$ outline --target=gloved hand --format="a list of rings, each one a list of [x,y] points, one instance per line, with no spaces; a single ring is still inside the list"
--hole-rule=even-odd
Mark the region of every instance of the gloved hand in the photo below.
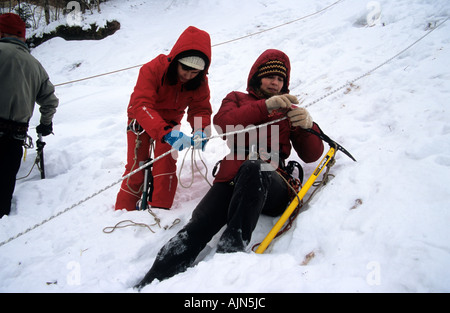
[[[304,108],[298,108],[296,107],[288,112],[287,115],[293,127],[297,127],[298,126],[304,129],[308,129],[312,128],[313,124],[313,121],[311,116],[308,111]]]
[[[203,152],[205,148],[205,146],[208,140],[202,140],[200,139],[207,138],[207,136],[203,131],[199,130],[195,132],[194,133],[191,139],[191,144],[194,148],[195,149],[199,149],[201,148]]]
[[[291,104],[298,104],[299,102],[297,98],[295,96],[287,94],[282,94],[284,95],[279,95],[273,96],[266,100],[266,104],[268,112],[271,113],[275,110],[280,109],[287,109],[291,108]]]
[[[46,136],[52,133],[53,129],[52,126],[52,122],[48,125],[40,124],[36,127],[36,131],[38,134],[42,134],[42,136]]]
[[[167,134],[163,137],[163,140],[169,144],[174,148],[180,151],[191,146],[191,138],[184,134],[184,133],[177,130],[173,130]]]

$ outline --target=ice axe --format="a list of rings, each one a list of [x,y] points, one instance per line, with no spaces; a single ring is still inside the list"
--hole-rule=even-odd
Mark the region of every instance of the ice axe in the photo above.
[[[38,138],[36,142],[37,148],[37,154],[36,161],[35,161],[41,174],[41,179],[45,179],[45,175],[44,158],[44,147],[46,143],[43,141],[41,133],[38,133]]]
[[[355,158],[344,148],[340,145],[331,139],[321,131],[321,134],[311,129],[308,129],[307,131],[317,136],[329,144],[330,148],[326,155],[322,159],[314,171],[306,182],[279,219],[265,238],[258,247],[256,253],[260,254],[264,253],[264,252],[280,230],[295,210],[299,204],[299,201],[301,201],[322,171],[335,156],[335,155],[338,150],[341,151],[354,161],[356,162]]]

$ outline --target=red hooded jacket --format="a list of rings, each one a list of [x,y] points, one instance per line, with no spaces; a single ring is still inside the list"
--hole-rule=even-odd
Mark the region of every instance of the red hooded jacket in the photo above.
[[[237,173],[241,165],[245,160],[240,152],[248,153],[252,144],[257,143],[261,146],[261,139],[264,138],[264,144],[270,152],[278,153],[280,160],[286,159],[290,154],[292,147],[294,148],[300,158],[307,163],[314,162],[320,158],[324,149],[323,143],[321,139],[299,127],[291,127],[288,119],[281,121],[245,135],[245,140],[239,138],[240,135],[234,135],[233,138],[224,138],[232,152],[224,158],[220,164],[220,168],[215,178],[215,182],[224,182],[231,181]],[[281,60],[287,68],[287,76],[282,91],[284,93],[289,93],[290,63],[288,56],[279,50],[269,49],[264,52],[256,61],[249,72],[247,88],[248,93],[244,93],[235,91],[228,94],[222,102],[222,104],[218,112],[214,117],[213,121],[219,134],[231,131],[245,128],[249,126],[261,124],[284,117],[282,113],[269,114],[265,103],[265,99],[259,96],[257,92],[251,87],[250,83],[251,79],[261,65],[270,60]],[[272,132],[274,132],[272,125],[278,126],[278,131],[279,135],[272,138]],[[320,133],[319,128],[314,124],[313,129]],[[238,158],[237,154],[241,154]]]
[[[190,26],[182,33],[172,49],[169,55],[165,55],[161,54],[151,61],[141,67],[139,75],[134,91],[131,96],[128,108],[128,117],[137,121],[154,140],[162,141],[163,136],[170,132],[175,123],[179,124],[184,114],[187,107],[188,112],[187,120],[191,125],[194,128],[194,117],[201,117],[201,125],[195,125],[198,128],[204,128],[210,125],[212,111],[210,103],[210,92],[206,75],[211,61],[211,43],[209,34],[197,28]],[[209,59],[203,72],[204,79],[199,88],[192,90],[186,90],[180,82],[174,85],[170,85],[164,78],[172,61],[181,53],[190,50],[196,50],[201,52]]]

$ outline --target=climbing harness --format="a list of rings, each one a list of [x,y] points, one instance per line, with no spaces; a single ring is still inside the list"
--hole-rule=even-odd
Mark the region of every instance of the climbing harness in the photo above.
[[[31,173],[36,165],[40,173],[41,179],[45,179],[44,155],[43,151],[44,147],[47,144],[43,141],[42,136],[42,134],[38,134],[38,138],[36,142],[36,148],[37,154],[32,166],[29,171],[25,176],[15,179],[17,180],[21,180],[27,178]],[[25,140],[24,141],[23,146],[25,150],[24,153],[23,160],[25,161],[27,154],[28,149],[33,149],[34,147],[33,141],[31,136],[27,135]]]
[[[138,164],[137,165],[138,159],[138,151],[140,147],[142,142],[140,138],[141,135],[145,133],[145,130],[137,123],[136,119],[133,119],[129,124],[127,128],[127,130],[133,132],[136,136],[134,150],[134,159],[133,157],[134,162],[131,168],[132,172]],[[136,195],[140,194],[143,190],[143,186],[141,185],[138,190],[134,190],[129,184],[129,180],[131,176],[128,176],[126,181],[129,191],[121,189],[124,191],[132,194],[136,196]],[[149,154],[150,156],[154,146],[154,140],[150,137],[150,143]],[[143,164],[141,163],[138,165],[140,166]],[[146,168],[147,170],[150,166]]]
[[[23,142],[24,153],[23,156],[23,162],[25,162],[27,157],[28,151],[28,149],[33,149],[34,147],[34,145],[33,140],[31,136],[27,135],[24,141]],[[38,162],[37,161],[37,157],[36,157],[34,162],[28,173],[24,176],[19,178],[16,178],[16,180],[21,180],[27,178],[31,173],[34,168]]]
[[[296,161],[290,160],[292,161],[288,161],[288,164],[285,166],[286,174],[293,178],[293,174],[296,167],[298,171],[298,172],[296,181],[297,180],[299,180],[301,184],[303,181],[304,174],[303,169],[300,164]]]
[[[291,203],[268,234],[258,247],[255,253],[261,254],[264,252],[286,222],[296,210],[298,211],[294,215],[294,219],[299,213],[299,206],[301,206],[301,202],[306,194],[325,167],[331,167],[335,160],[335,155],[337,151],[341,151],[354,161],[356,162],[355,158],[343,147],[331,139],[321,131],[322,134],[310,129],[308,131],[316,135],[329,144],[330,148],[328,152],[318,165]],[[291,218],[290,225],[293,221]]]

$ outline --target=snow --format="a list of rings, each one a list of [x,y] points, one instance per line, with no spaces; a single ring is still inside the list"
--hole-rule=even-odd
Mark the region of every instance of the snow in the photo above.
[[[193,268],[170,279],[148,285],[143,292],[450,292],[449,196],[450,156],[450,114],[446,107],[450,98],[450,21],[445,23],[398,57],[365,77],[312,105],[308,105],[325,94],[374,68],[407,47],[450,15],[450,2],[425,0],[380,1],[381,17],[372,28],[366,25],[366,16],[374,10],[364,0],[343,0],[321,13],[263,33],[221,45],[217,44],[288,22],[321,10],[336,1],[258,0],[198,1],[112,0],[103,4],[101,14],[86,15],[86,23],[118,19],[122,29],[100,41],[67,41],[55,37],[31,51],[44,66],[55,84],[145,63],[161,53],[167,53],[185,28],[192,25],[210,32],[214,48],[209,76],[213,109],[216,113],[224,96],[234,90],[244,91],[250,66],[265,49],[276,48],[288,53],[292,64],[291,93],[300,97],[324,132],[343,146],[357,159],[356,164],[340,152],[331,171],[335,176],[312,200],[307,211],[299,215],[290,231],[272,243],[263,255],[250,252],[221,255],[214,253],[218,237],[214,237]],[[84,200],[89,199],[0,247],[0,292],[137,292],[132,288],[146,274],[160,248],[186,224],[193,210],[210,186],[196,173],[191,188],[179,188],[171,211],[154,210],[162,226],[120,228],[107,234],[102,230],[125,220],[152,225],[155,218],[146,211],[113,211],[118,184],[99,193],[104,188],[119,180],[123,172],[126,153],[126,108],[138,74],[138,67],[123,72],[58,87],[56,91],[61,103],[54,120],[54,136],[45,137],[46,180],[42,180],[35,168],[28,177],[17,182],[12,213],[0,220],[0,243]],[[227,152],[223,140],[215,139],[209,142],[203,155],[210,182],[212,166]],[[253,235],[251,245],[262,241],[277,219],[262,216]],[[26,176],[32,165],[37,151],[31,149],[17,176]],[[28,133],[36,139],[34,129],[40,120],[37,107]],[[180,179],[187,185],[191,178],[190,168],[185,167]],[[314,171],[315,164],[303,164],[306,178]],[[314,256],[302,265],[307,255],[312,252]],[[182,130],[191,131],[185,121]]]

